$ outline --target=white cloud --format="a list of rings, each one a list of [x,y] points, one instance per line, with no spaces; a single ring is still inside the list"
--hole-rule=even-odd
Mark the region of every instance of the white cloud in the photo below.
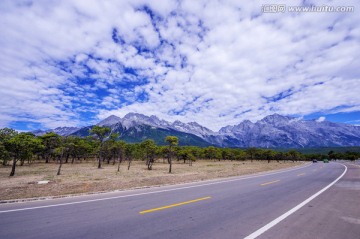
[[[315,121],[319,122],[322,122],[326,120],[326,117],[322,116],[320,117]]]
[[[359,111],[360,103],[359,54],[360,28],[358,24],[360,15],[355,13],[337,13],[261,14],[261,5],[272,1],[260,1],[244,4],[238,1],[163,1],[150,3],[145,0],[112,2],[102,1],[81,1],[59,2],[36,1],[28,5],[7,1],[0,2],[0,47],[0,92],[3,104],[0,109],[1,125],[24,119],[40,123],[47,127],[83,124],[81,114],[87,110],[101,118],[112,114],[123,115],[131,111],[157,116],[169,120],[196,121],[215,130],[227,124],[236,124],[245,119],[256,120],[272,113],[291,115],[305,115],[317,112],[344,112]],[[360,7],[358,1],[343,1],[340,5],[354,5],[357,12]],[[126,67],[135,69],[137,76],[125,71]],[[329,1],[315,1],[316,5],[336,3]],[[137,100],[140,94],[147,95],[144,102]],[[154,20],[148,13],[148,9],[156,15]],[[298,5],[302,1],[292,1],[291,5]],[[116,38],[124,44],[112,40],[114,33]]]

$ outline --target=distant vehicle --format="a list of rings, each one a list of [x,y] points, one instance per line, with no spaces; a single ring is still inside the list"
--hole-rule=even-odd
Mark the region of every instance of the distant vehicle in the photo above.
[[[323,162],[325,163],[329,163],[329,160],[328,159],[324,159]]]
[[[314,159],[315,160],[312,160],[313,163],[317,163],[318,161]]]

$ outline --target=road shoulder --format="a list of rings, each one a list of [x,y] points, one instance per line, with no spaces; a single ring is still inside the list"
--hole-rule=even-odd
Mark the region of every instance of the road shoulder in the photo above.
[[[278,238],[276,239],[287,238],[299,239],[306,238],[325,238],[330,239],[347,238],[351,239],[356,238],[360,235],[360,212],[358,204],[358,200],[360,197],[360,168],[350,164],[346,164],[348,171],[339,181],[321,195],[293,214],[263,234],[258,238]]]

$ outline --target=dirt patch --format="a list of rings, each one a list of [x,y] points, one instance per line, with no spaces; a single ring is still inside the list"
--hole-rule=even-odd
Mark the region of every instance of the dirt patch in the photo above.
[[[216,162],[212,161],[199,160],[191,166],[178,162],[173,163],[173,174],[168,174],[168,164],[158,162],[153,165],[153,170],[149,171],[144,162],[135,161],[129,171],[125,164],[121,165],[120,172],[117,172],[117,165],[108,164],[104,164],[102,169],[97,169],[97,162],[86,162],[70,164],[64,164],[62,168],[62,175],[56,176],[58,164],[53,163],[46,164],[42,162],[23,166],[17,166],[15,177],[8,177],[11,167],[0,166],[0,200],[53,196],[84,193],[103,191],[120,190],[142,187],[169,184],[173,184],[205,180],[210,179],[242,175],[290,167],[302,164],[301,162],[270,162],[256,161],[252,162],[248,161],[235,162],[225,161]],[[49,184],[37,184],[37,181],[49,180]]]

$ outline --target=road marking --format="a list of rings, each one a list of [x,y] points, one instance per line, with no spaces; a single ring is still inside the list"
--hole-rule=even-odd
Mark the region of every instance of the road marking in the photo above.
[[[281,180],[277,180],[273,181],[261,184],[259,185],[263,186],[275,183],[280,181]]]
[[[213,185],[230,182],[238,181],[266,176],[275,175],[275,174],[284,173],[301,169],[311,166],[313,164],[307,164],[307,165],[299,167],[288,169],[278,171],[269,173],[263,173],[258,175],[246,176],[241,176],[234,179],[233,179],[218,181],[207,183],[196,185],[167,189],[157,191],[138,193],[127,195],[123,195],[104,198],[94,199],[85,200],[81,201],[65,203],[54,204],[42,206],[38,206],[25,208],[13,209],[8,210],[0,211],[0,214],[3,213],[13,212],[20,211],[32,210],[44,208],[48,208],[55,207],[71,205],[101,201],[123,198],[139,196],[166,192],[186,189],[199,187]],[[195,184],[193,183],[187,183],[190,184]],[[199,182],[194,182],[197,183]],[[175,186],[177,185],[172,185]]]
[[[340,176],[327,186],[316,193],[304,201],[288,211],[272,221],[267,224],[259,229],[243,239],[252,239],[256,238],[261,235],[268,230],[273,227],[286,218],[297,211],[298,210],[317,197],[333,185],[343,177],[347,171],[347,166],[342,164],[345,168],[344,172],[340,175]]]
[[[300,173],[302,174],[298,174],[297,176],[302,176],[306,174],[304,173]]]
[[[209,196],[207,197],[205,197],[192,200],[179,203],[169,205],[161,207],[151,209],[147,210],[146,210],[139,212],[139,214],[143,214],[152,212],[162,210],[171,208],[192,203],[198,202],[199,201],[206,200],[212,198]]]

